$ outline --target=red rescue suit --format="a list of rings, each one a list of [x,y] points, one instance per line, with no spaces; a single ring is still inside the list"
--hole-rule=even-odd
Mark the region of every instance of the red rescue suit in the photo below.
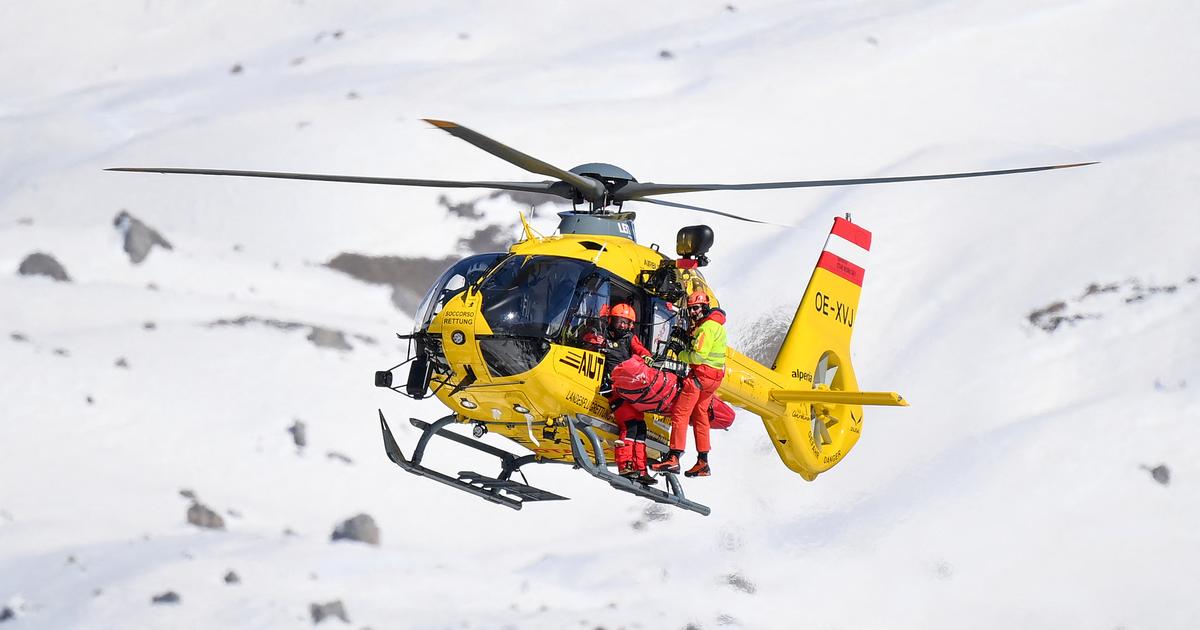
[[[615,392],[609,392],[608,399],[611,405],[615,405],[613,416],[619,430],[619,439],[614,446],[614,456],[619,472],[627,474],[638,472],[645,473],[647,465],[645,443],[647,430],[643,413],[617,396]],[[638,357],[643,360],[651,356],[638,337],[630,332],[620,336],[606,339],[600,350],[606,355],[605,375],[604,379],[607,384],[612,368],[631,357]]]

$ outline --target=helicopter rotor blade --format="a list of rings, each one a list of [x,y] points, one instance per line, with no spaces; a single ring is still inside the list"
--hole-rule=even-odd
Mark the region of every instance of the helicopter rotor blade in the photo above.
[[[558,182],[514,182],[468,181],[414,179],[334,175],[282,172],[232,170],[216,169],[164,168],[142,168],[118,167],[105,169],[106,171],[209,175],[341,182],[392,185],[449,188],[480,188],[548,194],[570,199],[573,195],[570,189]]]
[[[613,198],[618,201],[633,200],[644,200],[645,196],[716,190],[752,190],[839,186],[968,178],[1034,172],[1092,165],[1099,162],[1085,162],[1066,164],[973,172],[910,176],[848,179],[753,183],[741,184],[660,184],[645,182],[629,182],[614,193]]]
[[[528,155],[470,129],[453,122],[433,119],[423,119],[424,121],[497,157],[530,172],[559,179],[577,188],[586,200],[593,201],[601,199],[607,192],[604,184],[594,179],[575,174]]]
[[[633,202],[647,203],[702,212],[719,215],[738,220],[748,222],[767,225],[774,225],[767,222],[744,217],[721,211],[690,205],[643,197],[632,199]]]

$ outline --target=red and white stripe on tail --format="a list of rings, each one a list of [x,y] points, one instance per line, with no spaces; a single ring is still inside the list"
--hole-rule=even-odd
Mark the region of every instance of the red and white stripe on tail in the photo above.
[[[833,227],[817,264],[818,268],[825,269],[861,287],[864,276],[871,243],[871,232],[842,218],[835,218]]]

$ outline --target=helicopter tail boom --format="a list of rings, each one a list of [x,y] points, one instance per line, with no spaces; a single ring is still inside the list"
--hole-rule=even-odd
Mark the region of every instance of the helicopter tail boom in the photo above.
[[[772,368],[768,368],[737,352],[730,352],[723,395],[760,416],[783,463],[809,481],[841,461],[859,438],[865,405],[908,405],[898,394],[887,392],[859,392],[850,358],[850,345],[872,234],[847,220],[837,217]]]

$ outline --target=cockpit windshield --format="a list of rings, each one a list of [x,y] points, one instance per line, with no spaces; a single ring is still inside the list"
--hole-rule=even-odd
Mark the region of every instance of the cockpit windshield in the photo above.
[[[417,330],[425,330],[432,320],[453,297],[463,291],[472,283],[476,281],[501,258],[507,254],[501,253],[485,253],[464,258],[453,265],[442,274],[431,288],[417,308],[415,322]]]
[[[483,315],[494,334],[557,339],[562,332],[580,279],[595,266],[586,261],[552,256],[513,256],[504,262],[482,282],[479,289],[483,300]]]

